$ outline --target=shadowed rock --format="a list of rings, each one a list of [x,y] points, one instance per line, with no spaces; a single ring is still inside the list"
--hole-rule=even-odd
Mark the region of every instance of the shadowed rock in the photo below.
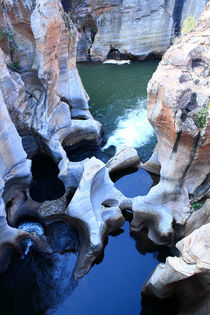
[[[210,224],[207,224],[194,231],[189,235],[176,244],[176,246],[179,251],[179,257],[168,257],[165,264],[159,264],[142,288],[142,294],[147,295],[154,295],[160,298],[165,298],[173,294],[178,295],[181,299],[185,308],[184,314],[208,314],[209,310],[209,305],[208,300],[210,292],[209,293],[210,265],[210,232],[209,234]]]

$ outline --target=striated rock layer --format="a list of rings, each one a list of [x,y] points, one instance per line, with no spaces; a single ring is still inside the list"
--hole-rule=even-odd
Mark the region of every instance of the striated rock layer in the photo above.
[[[158,141],[154,154],[148,162],[141,166],[157,174],[159,168],[160,176],[160,183],[152,188],[147,196],[135,198],[134,217],[130,227],[137,232],[145,223],[145,219],[142,215],[142,208],[147,212],[161,209],[163,216],[173,219],[163,226],[170,228],[170,223],[173,223],[174,236],[175,240],[184,238],[175,245],[179,251],[178,257],[168,257],[165,264],[159,264],[146,282],[142,290],[142,294],[151,296],[152,295],[162,299],[175,294],[181,299],[179,314],[209,314],[210,306],[209,307],[210,243],[209,237],[210,233],[210,201],[209,197],[210,189],[210,96],[209,92],[210,84],[210,51],[209,47],[210,41],[210,2],[208,2],[206,9],[199,19],[195,30],[184,36],[167,51],[148,85],[148,117],[154,128]]]
[[[126,0],[105,0],[107,1],[95,0],[78,1],[72,0],[62,0],[64,7],[71,15],[79,31],[79,40],[77,50],[77,61],[83,62],[88,60],[99,61],[103,61],[107,58],[112,59],[127,59],[142,60],[149,57],[154,56],[160,57],[169,47],[174,37],[179,33],[182,20],[189,16],[193,16],[196,20],[200,15],[205,7],[207,0],[198,1],[186,0],[188,1],[180,0],[160,0],[156,1],[148,0],[139,1],[135,0],[130,1]]]
[[[142,208],[146,211],[151,211],[159,209],[163,212],[163,216],[173,217],[175,229],[177,232],[176,237],[179,237],[178,230],[185,225],[194,210],[193,206],[198,200],[202,204],[209,195],[210,183],[209,172],[210,174],[210,165],[209,161],[210,151],[210,118],[209,111],[210,97],[209,93],[210,83],[209,77],[210,71],[209,47],[210,29],[209,23],[210,11],[210,2],[197,24],[196,29],[183,37],[164,54],[163,58],[148,85],[148,99],[147,103],[148,117],[157,135],[158,143],[152,158],[145,164],[145,168],[157,174],[160,168],[160,180],[159,184],[152,188],[146,197],[137,197],[135,202],[134,217],[131,226],[134,231],[139,230],[144,222],[141,212]]]

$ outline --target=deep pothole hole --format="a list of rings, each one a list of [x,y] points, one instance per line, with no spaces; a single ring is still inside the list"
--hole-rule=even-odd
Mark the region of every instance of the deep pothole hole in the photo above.
[[[65,194],[65,187],[62,181],[58,178],[59,170],[56,164],[51,157],[42,153],[40,153],[32,158],[32,172],[33,178],[32,183],[30,189],[30,194],[32,199],[38,202],[43,202],[47,200],[55,200],[59,198]]]

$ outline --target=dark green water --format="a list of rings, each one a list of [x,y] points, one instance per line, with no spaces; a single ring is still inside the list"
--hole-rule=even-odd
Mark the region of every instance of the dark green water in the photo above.
[[[100,257],[87,275],[77,281],[73,279],[72,275],[77,258],[77,250],[78,244],[77,233],[63,223],[44,230],[55,248],[64,254],[55,253],[49,256],[39,254],[34,250],[24,259],[17,259],[0,279],[0,309],[2,315],[38,315],[42,314],[53,315],[146,315],[171,315],[176,314],[176,306],[172,303],[141,299],[140,291],[143,284],[157,264],[164,261],[166,256],[170,255],[169,251],[162,247],[156,247],[148,241],[143,233],[141,239],[129,234],[129,224],[132,214],[126,213],[126,222],[122,228],[109,236],[104,252],[104,256]],[[87,91],[91,98],[90,104],[93,115],[104,124],[105,136],[109,143],[118,145],[123,143],[131,144],[135,143],[143,159],[148,158],[155,143],[155,137],[146,119],[145,112],[146,88],[147,83],[157,66],[157,62],[142,63],[122,66],[98,65],[79,65],[80,73]],[[153,182],[151,176],[143,169],[119,179],[114,185],[128,197],[147,194]],[[48,178],[44,184],[40,185],[43,195],[48,184]],[[56,170],[49,170],[50,174],[56,174]],[[126,136],[126,140],[122,134]]]
[[[78,67],[81,78],[90,98],[90,110],[94,117],[104,125],[104,138],[106,142],[105,148],[108,148],[112,145],[116,147],[121,144],[126,144],[137,148],[139,155],[143,161],[148,159],[156,143],[156,138],[152,128],[147,119],[146,110],[146,90],[148,82],[158,65],[158,61],[146,61],[148,62],[133,63],[120,66],[116,65],[90,64],[79,64]]]

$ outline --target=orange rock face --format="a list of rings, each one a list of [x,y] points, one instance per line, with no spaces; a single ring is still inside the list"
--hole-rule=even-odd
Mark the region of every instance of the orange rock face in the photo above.
[[[198,201],[202,203],[209,197],[210,179],[210,119],[209,115],[210,107],[210,96],[209,92],[210,86],[210,50],[209,45],[210,27],[209,23],[210,13],[210,1],[198,22],[194,30],[178,39],[176,43],[164,54],[163,58],[148,85],[148,100],[147,104],[148,112],[148,117],[157,135],[158,143],[153,156],[145,165],[145,169],[154,165],[157,174],[157,161],[159,161],[160,167],[160,181],[158,185],[152,188],[149,194],[144,198],[140,198],[135,208],[134,220],[132,224],[135,230],[142,225],[141,219],[138,215],[138,209],[144,208],[152,211],[152,209],[160,209],[167,214],[171,214],[176,224],[184,225],[194,211],[192,204]]]

